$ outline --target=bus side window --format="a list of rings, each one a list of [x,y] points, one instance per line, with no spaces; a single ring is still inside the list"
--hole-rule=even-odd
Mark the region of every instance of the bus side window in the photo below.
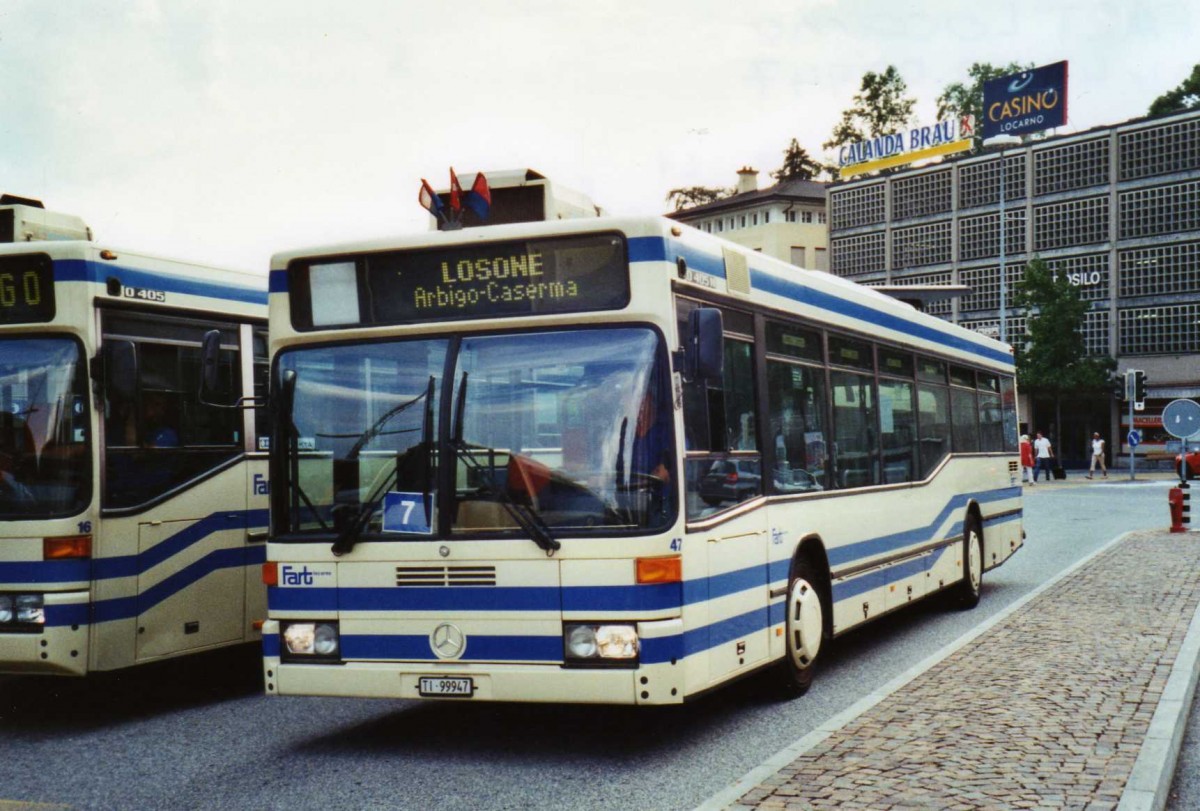
[[[137,394],[131,403],[107,403],[104,508],[127,508],[151,502],[237,456],[241,451],[241,409],[220,409],[200,403],[196,382],[199,378],[200,346],[204,332],[220,325],[225,345],[236,344],[236,326],[158,314],[150,315],[105,311],[102,324],[105,339],[132,341],[137,357]],[[225,348],[220,354],[218,391],[214,395],[217,402],[234,402],[240,394],[239,353]]]

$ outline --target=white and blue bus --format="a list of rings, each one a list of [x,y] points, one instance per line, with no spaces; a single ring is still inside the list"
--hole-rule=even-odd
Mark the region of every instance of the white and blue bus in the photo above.
[[[266,412],[210,405],[198,395],[203,335],[214,330],[220,334],[215,398],[230,403],[264,394],[267,378],[266,278],[157,258],[99,245],[79,219],[45,211],[36,200],[0,199],[0,402],[0,673],[84,675],[258,639],[266,604],[260,569],[265,557],[267,506]]]
[[[968,608],[978,602],[984,573],[1004,562],[1024,541],[1011,348],[845,280],[785,264],[662,218],[587,218],[481,227],[278,254],[271,269],[272,481],[264,667],[267,694],[673,705],[759,669],[774,668],[785,693],[803,693],[831,638],[916,601],[942,592]]]

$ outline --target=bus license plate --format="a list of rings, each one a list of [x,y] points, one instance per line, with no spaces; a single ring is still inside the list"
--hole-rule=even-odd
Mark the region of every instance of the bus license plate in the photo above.
[[[451,697],[473,697],[474,687],[473,679],[469,677],[420,677],[419,682],[419,696]]]

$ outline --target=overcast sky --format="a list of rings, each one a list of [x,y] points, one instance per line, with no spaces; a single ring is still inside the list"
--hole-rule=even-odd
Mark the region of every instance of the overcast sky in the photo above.
[[[43,199],[50,209],[81,215],[104,244],[264,272],[274,251],[425,229],[428,221],[416,201],[420,177],[444,188],[451,164],[467,184],[476,169],[532,168],[590,196],[612,214],[661,214],[669,188],[695,185],[732,186],[739,166],[751,164],[766,187],[792,137],[817,156],[864,74],[895,64],[915,98],[921,123],[933,123],[936,97],[947,83],[964,80],[971,62],[1070,62],[1068,133],[1143,115],[1153,98],[1180,83],[1199,60],[1200,2],[1167,0],[1150,5],[1105,1],[1012,0],[1003,4],[942,0],[918,3],[832,0],[583,2],[530,0],[327,0],[1,0],[0,13],[0,190]]]

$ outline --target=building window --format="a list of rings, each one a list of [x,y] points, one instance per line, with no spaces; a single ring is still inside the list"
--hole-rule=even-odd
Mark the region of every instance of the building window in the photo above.
[[[895,180],[892,189],[893,219],[897,220],[948,212],[952,209],[952,170],[948,169]]]
[[[818,211],[816,217],[817,215],[817,222],[820,224],[826,224],[827,220],[827,216],[825,211]]]
[[[828,272],[829,268],[828,249],[821,247],[814,248],[815,256],[815,269]]]
[[[802,211],[801,214],[801,221],[804,223],[811,224],[813,221],[813,216],[814,212],[810,211]]]
[[[757,212],[752,215],[752,225],[758,226],[758,220],[759,216]]]
[[[1075,286],[1084,301],[1106,301],[1109,297],[1109,263],[1107,254],[1089,254],[1087,255],[1064,257],[1045,260],[1047,266],[1056,273],[1065,273],[1070,283]]]
[[[851,276],[885,271],[885,232],[873,233],[840,238],[832,240],[832,268],[834,273],[840,276]]]
[[[1119,134],[1119,178],[1124,181],[1200,168],[1200,118],[1184,121]]]
[[[999,283],[998,264],[979,268],[963,269],[959,273],[960,284],[971,287],[971,292],[963,297],[960,302],[960,312],[989,311],[999,310]],[[1011,308],[1014,294],[1023,281],[1024,263],[1006,264],[1006,305]]]
[[[745,228],[747,224],[747,219],[745,215],[741,215],[740,218],[740,227]]]
[[[854,228],[859,226],[882,223],[886,221],[885,188],[883,182],[871,185],[831,191],[829,195],[833,228],[838,229]]]
[[[959,221],[959,259],[966,261],[999,256],[999,212],[972,217],[964,218]],[[1025,252],[1025,211],[1021,209],[1006,211],[1005,246],[1007,254],[1021,254]]]
[[[1124,297],[1167,295],[1183,293],[1193,293],[1200,289],[1200,241],[1155,247],[1146,247],[1122,250],[1118,254],[1119,296]]]
[[[1118,309],[1118,354],[1180,354],[1200,352],[1200,303]]]
[[[893,231],[893,268],[898,269],[951,262],[951,222],[947,221],[910,227]]]
[[[1190,182],[1124,192],[1119,195],[1120,227],[1120,239],[1126,239],[1200,229],[1200,180]]]
[[[999,158],[990,160],[965,166],[960,169],[959,182],[959,208],[964,209],[999,203]],[[1025,198],[1025,154],[1021,154],[1004,158],[1005,168],[1005,201],[1011,201]]]
[[[792,246],[790,255],[792,264],[801,267],[806,267],[806,251],[804,246]]]
[[[764,214],[764,221],[763,219],[764,224],[768,224],[770,221],[770,211],[765,211]]]
[[[789,210],[785,212],[785,216],[786,222],[793,223],[797,221],[796,216],[797,212],[793,210]]]
[[[1106,137],[1089,141],[1034,151],[1034,195],[1052,194],[1092,186],[1103,185],[1108,182],[1109,168],[1109,139]]]
[[[1038,251],[1106,242],[1109,235],[1109,198],[1105,196],[1036,206],[1034,210],[1034,249]]]

